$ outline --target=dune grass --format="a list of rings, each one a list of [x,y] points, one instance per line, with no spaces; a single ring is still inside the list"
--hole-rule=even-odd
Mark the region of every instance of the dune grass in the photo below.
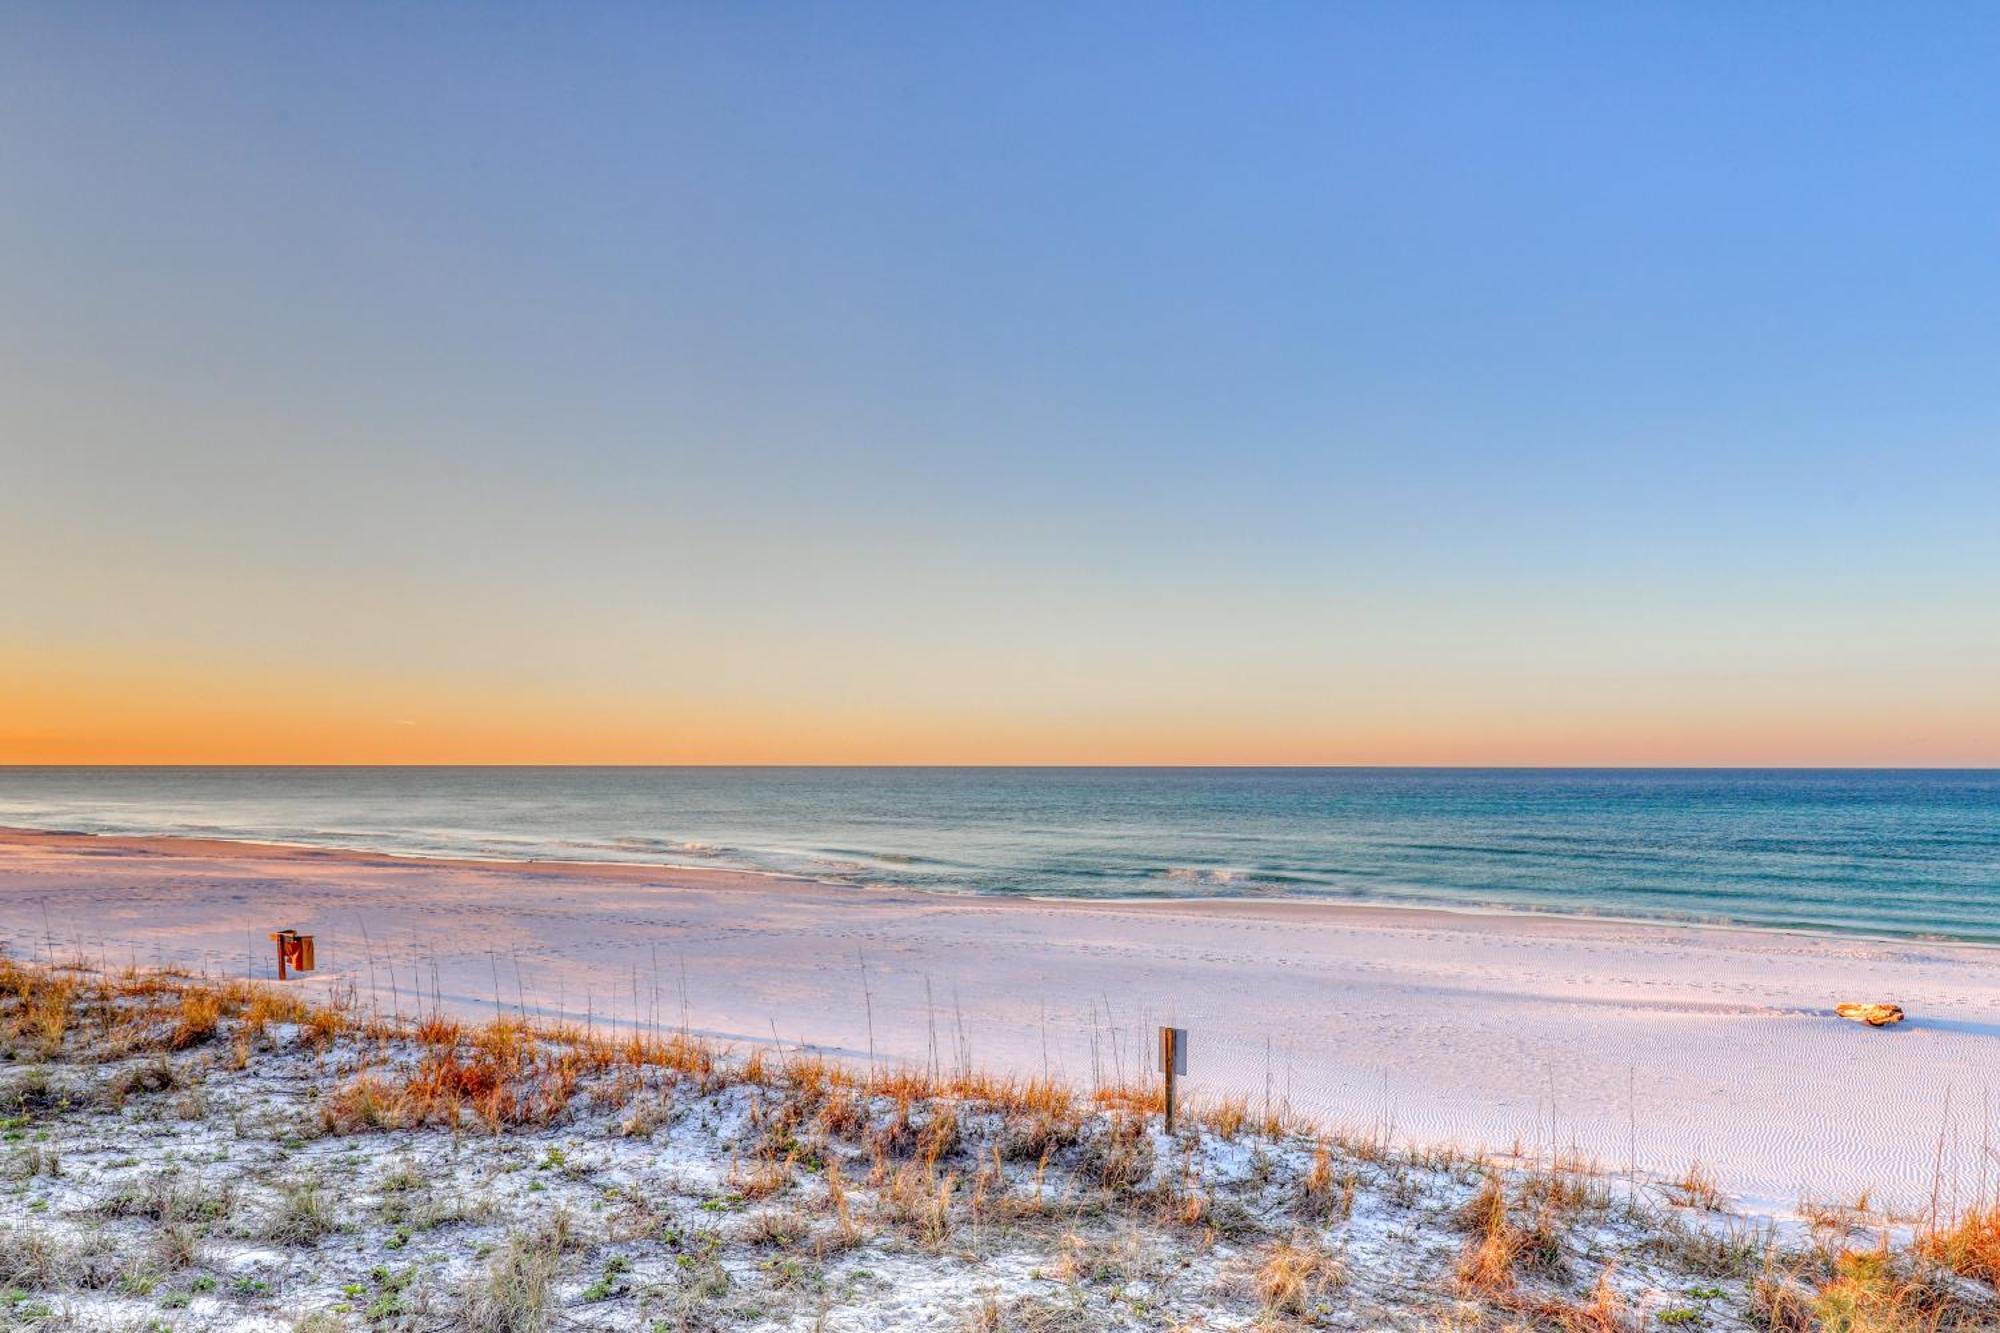
[[[895,1261],[943,1272],[1000,1249],[1039,1255],[1014,1291],[964,1294],[967,1327],[1062,1327],[1066,1289],[1117,1302],[1116,1326],[1151,1327],[1165,1309],[1225,1326],[1299,1327],[1380,1319],[1385,1326],[1605,1330],[1664,1326],[1847,1330],[1856,1333],[1989,1327],[2000,1314],[2000,1206],[1978,1206],[1901,1229],[1865,1219],[1794,1244],[1734,1230],[1720,1186],[1699,1167],[1636,1194],[1584,1162],[1499,1160],[1448,1148],[1412,1149],[1252,1114],[1241,1097],[1193,1103],[1172,1136],[1161,1133],[1157,1087],[1076,1088],[1048,1079],[832,1059],[796,1049],[737,1051],[678,1032],[607,1032],[507,1015],[475,1023],[434,1009],[387,1020],[342,996],[311,1004],[296,989],[161,970],[106,972],[0,960],[0,1048],[19,1067],[0,1088],[0,1114],[51,1127],[75,1116],[208,1118],[266,1058],[304,1059],[294,1117],[279,1139],[367,1142],[368,1153],[425,1152],[431,1168],[529,1140],[542,1146],[525,1193],[586,1197],[601,1218],[585,1243],[566,1212],[485,1243],[431,1287],[386,1263],[312,1318],[354,1315],[354,1326],[535,1330],[631,1315],[620,1303],[641,1299],[663,1327],[725,1327],[763,1311],[829,1301],[834,1275]],[[373,1246],[382,1256],[504,1211],[494,1200],[446,1198],[404,1157],[369,1187],[382,1201],[362,1220],[349,1203],[356,1184],[302,1173],[243,1186],[165,1161],[101,1193],[87,1211],[99,1226],[63,1240],[15,1223],[0,1280],[19,1290],[191,1298],[216,1248],[252,1240],[308,1257]],[[548,1135],[587,1128],[604,1142],[646,1145],[691,1132],[714,1149],[717,1181],[698,1202],[672,1205],[597,1185]],[[43,1190],[69,1176],[54,1142],[17,1149],[10,1174]],[[86,1085],[57,1078],[63,1068],[111,1071]],[[639,1282],[622,1245],[658,1270]]]

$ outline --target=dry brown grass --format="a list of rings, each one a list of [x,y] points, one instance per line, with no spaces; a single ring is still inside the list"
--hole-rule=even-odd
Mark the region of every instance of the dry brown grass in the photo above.
[[[1554,1302],[1543,1305],[1535,1312],[1567,1333],[1630,1333],[1642,1325],[1631,1316],[1622,1297],[1612,1283],[1612,1270],[1608,1267],[1600,1273],[1587,1299],[1580,1303]]]
[[[930,1118],[919,1138],[918,1151],[927,1166],[935,1167],[939,1161],[953,1153],[960,1146],[961,1130],[956,1104],[948,1102],[933,1105]]]
[[[733,1164],[729,1179],[732,1188],[745,1200],[754,1201],[770,1197],[784,1190],[791,1183],[793,1159],[788,1156],[782,1159],[757,1161],[747,1172],[741,1169],[740,1164]]]
[[[169,1043],[173,1049],[180,1050],[207,1041],[215,1035],[222,1017],[222,998],[214,993],[191,988],[181,993],[178,1019]]]
[[[1084,1139],[1078,1148],[1077,1169],[1080,1175],[1093,1179],[1099,1187],[1115,1195],[1133,1191],[1151,1175],[1154,1158],[1154,1149],[1145,1118],[1137,1114],[1118,1113],[1107,1116],[1099,1132]]]
[[[1519,1274],[1523,1269],[1551,1278],[1560,1278],[1565,1270],[1563,1216],[1549,1201],[1545,1184],[1538,1193],[1531,1180],[1524,1182],[1523,1194],[1537,1201],[1524,1222],[1517,1218],[1507,1196],[1505,1181],[1497,1171],[1488,1170],[1477,1193],[1461,1208],[1456,1222],[1469,1236],[1456,1270],[1457,1280],[1467,1293],[1507,1303],[1515,1298]]]
[[[328,1133],[345,1134],[395,1127],[402,1123],[398,1090],[387,1080],[378,1076],[364,1074],[351,1079],[334,1090],[320,1104],[321,1125]]]
[[[939,1176],[930,1166],[913,1162],[905,1165],[884,1181],[878,1192],[877,1207],[886,1219],[902,1228],[919,1244],[933,1248],[941,1246],[953,1230],[952,1204],[959,1177],[954,1171]]]
[[[1257,1270],[1255,1286],[1259,1300],[1268,1314],[1296,1318],[1306,1316],[1345,1282],[1344,1270],[1336,1258],[1308,1238],[1295,1237],[1274,1244],[1265,1254]]]
[[[337,1227],[332,1202],[316,1181],[307,1180],[295,1183],[282,1190],[279,1202],[265,1223],[263,1237],[273,1243],[290,1246],[303,1246],[315,1243]]]
[[[1882,1239],[1867,1249],[1828,1249],[1782,1256],[1773,1250],[1752,1285],[1751,1305],[1760,1325],[1777,1333],[1936,1333],[1940,1330],[1984,1330],[1995,1326],[1992,1298],[1978,1296],[1941,1269],[1927,1266],[1923,1254],[1893,1249]]]
[[[1827,1333],[1930,1333],[1942,1327],[1950,1311],[1948,1300],[1936,1288],[1903,1271],[1895,1256],[1884,1246],[1873,1250],[1844,1252],[1835,1257],[1830,1276],[1820,1284],[1812,1302],[1813,1325]]]
[[[790,1093],[793,1103],[816,1116],[821,1135],[855,1137],[869,1128],[875,1105],[886,1099],[897,1106],[884,1147],[898,1157],[914,1150],[933,1166],[961,1152],[963,1134],[956,1107],[969,1103],[1009,1116],[1019,1151],[1032,1158],[1077,1141],[1093,1106],[1142,1116],[1157,1106],[1158,1089],[1102,1088],[1087,1105],[1073,1089],[1048,1079],[1021,1079],[971,1071],[933,1072],[897,1067],[861,1069],[801,1053],[781,1060],[759,1049],[732,1064],[728,1050],[685,1035],[598,1037],[575,1025],[536,1023],[506,1016],[481,1024],[467,1024],[439,1013],[417,1014],[396,1023],[331,1004],[313,1004],[272,984],[196,977],[164,970],[89,977],[0,958],[0,995],[9,996],[6,1035],[44,1059],[60,1050],[78,1013],[95,1004],[114,1054],[193,1048],[228,1032],[236,1067],[246,1064],[273,1024],[296,1024],[298,1040],[322,1053],[343,1037],[413,1042],[421,1054],[414,1062],[368,1062],[324,1099],[320,1120],[331,1133],[414,1124],[459,1127],[472,1120],[490,1127],[549,1124],[564,1114],[581,1078],[611,1070],[627,1071],[616,1090],[628,1095],[657,1086],[648,1080],[664,1075],[694,1080],[705,1093],[737,1080]],[[1105,1174],[1114,1182],[1127,1173],[1132,1145],[1116,1134]]]
[[[817,1107],[816,1122],[821,1132],[829,1136],[852,1140],[857,1138],[866,1126],[869,1117],[862,1095],[850,1088],[838,1087],[828,1090]]]
[[[12,996],[7,1033],[12,1043],[27,1045],[39,1058],[50,1058],[62,1049],[75,1009],[79,983],[75,976],[45,968],[25,967],[0,959],[0,989]]]
[[[1301,1215],[1317,1221],[1343,1220],[1351,1216],[1359,1179],[1351,1173],[1339,1173],[1335,1170],[1331,1146],[1325,1139],[1315,1142],[1313,1158],[1305,1175],[1301,1180],[1297,1208]]]
[[[1600,1174],[1588,1164],[1559,1158],[1552,1165],[1523,1172],[1517,1182],[1518,1193],[1524,1205],[1553,1214],[1556,1219],[1566,1222],[1588,1212],[1609,1209],[1611,1201]]]
[[[413,1066],[362,1073],[334,1092],[323,1109],[322,1121],[333,1133],[386,1125],[434,1125],[458,1128],[469,1115],[492,1127],[551,1124],[568,1107],[581,1077],[605,1068],[612,1062],[608,1047],[572,1044],[560,1030],[543,1031],[507,1017],[468,1031],[456,1023],[432,1017],[416,1023],[410,1031],[423,1053]]]
[[[829,1161],[825,1173],[825,1183],[828,1194],[828,1204],[835,1217],[834,1238],[842,1249],[858,1243],[862,1233],[855,1221],[849,1199],[848,1184],[838,1161]]]
[[[214,1040],[225,1022],[233,1022],[240,1059],[273,1022],[312,1025],[313,1040],[324,1042],[345,1028],[345,1020],[330,1006],[314,1006],[275,987],[259,983],[194,976],[179,970],[96,972],[83,965],[59,967],[25,964],[0,956],[0,993],[8,1013],[3,1033],[13,1044],[26,1046],[40,1059],[60,1056],[67,1041],[82,1030],[101,1058],[115,1058],[137,1052],[184,1050]]]
[[[1222,1097],[1199,1112],[1199,1121],[1225,1140],[1233,1140],[1242,1132],[1250,1120],[1249,1103],[1247,1097]]]
[[[1516,1284],[1516,1266],[1526,1240],[1511,1220],[1503,1183],[1498,1175],[1489,1172],[1475,1196],[1459,1211],[1458,1225],[1470,1234],[1456,1270],[1458,1281],[1472,1294],[1494,1297],[1512,1294]]]
[[[1916,1238],[1915,1247],[1918,1253],[1943,1265],[1955,1273],[1993,1285],[2000,1284],[2000,1204],[1968,1210],[1952,1221],[1926,1227]]]
[[[242,989],[233,992],[232,1009],[240,1011],[243,1023],[259,1031],[271,1023],[303,1023],[310,1015],[314,1008],[294,994],[284,992],[272,986],[249,983],[233,983]]]
[[[1186,1229],[1204,1229],[1211,1226],[1213,1199],[1196,1186],[1175,1192],[1163,1200],[1162,1216],[1167,1223]]]
[[[1676,1205],[1714,1212],[1724,1211],[1726,1199],[1712,1170],[1698,1160],[1691,1163],[1681,1176],[1665,1184],[1665,1190],[1670,1201]]]
[[[1757,1277],[1751,1287],[1751,1308],[1761,1326],[1773,1333],[1810,1333],[1815,1326],[1814,1293],[1810,1286],[1791,1273],[1770,1269]]]
[[[515,1236],[493,1258],[485,1271],[464,1285],[453,1326],[477,1333],[545,1333],[556,1324],[551,1292],[560,1267],[562,1243],[559,1236],[546,1232]]]
[[[346,1031],[349,1025],[346,1016],[339,1010],[330,1006],[312,1008],[301,1025],[303,1038],[317,1050],[324,1051]]]

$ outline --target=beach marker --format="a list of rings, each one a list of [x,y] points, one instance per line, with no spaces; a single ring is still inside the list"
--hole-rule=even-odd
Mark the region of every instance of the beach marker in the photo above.
[[[1164,1108],[1165,1130],[1170,1134],[1173,1129],[1177,1077],[1187,1074],[1187,1029],[1163,1026],[1159,1028],[1160,1049],[1160,1067],[1164,1076]]]
[[[289,928],[268,935],[277,945],[277,974],[280,981],[288,979],[289,972],[310,972],[314,970],[314,936],[302,935],[295,930]]]

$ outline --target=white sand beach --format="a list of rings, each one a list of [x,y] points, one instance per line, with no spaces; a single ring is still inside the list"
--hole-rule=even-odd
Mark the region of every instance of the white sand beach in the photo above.
[[[522,1007],[609,1023],[689,1027],[740,1042],[803,1044],[842,1054],[1059,1074],[1080,1083],[1148,1067],[1154,1024],[1169,1020],[1191,1031],[1191,1092],[1280,1102],[1325,1124],[1495,1150],[1575,1150],[1611,1169],[1675,1174],[1701,1161],[1742,1207],[1785,1212],[1803,1201],[1850,1202],[1865,1189],[1882,1203],[1968,1202],[1987,1186],[1989,1082],[2000,1042],[2000,951],[1977,947],[1563,918],[1274,902],[1054,902],[888,892],[715,870],[438,861],[195,840],[129,839],[16,831],[0,835],[0,930],[16,956],[177,963],[216,972],[270,974],[268,932],[288,925],[317,936],[319,968],[303,988],[351,987],[387,1011],[434,993],[467,1014]],[[1833,1003],[1892,999],[1910,1014],[1901,1028],[1874,1032],[1833,1017]]]

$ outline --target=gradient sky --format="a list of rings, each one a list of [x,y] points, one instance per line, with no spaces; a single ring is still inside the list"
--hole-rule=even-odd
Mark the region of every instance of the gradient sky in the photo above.
[[[2000,8],[1968,4],[938,4],[897,5],[10,4],[0,11],[0,761],[245,761],[2000,764]]]

